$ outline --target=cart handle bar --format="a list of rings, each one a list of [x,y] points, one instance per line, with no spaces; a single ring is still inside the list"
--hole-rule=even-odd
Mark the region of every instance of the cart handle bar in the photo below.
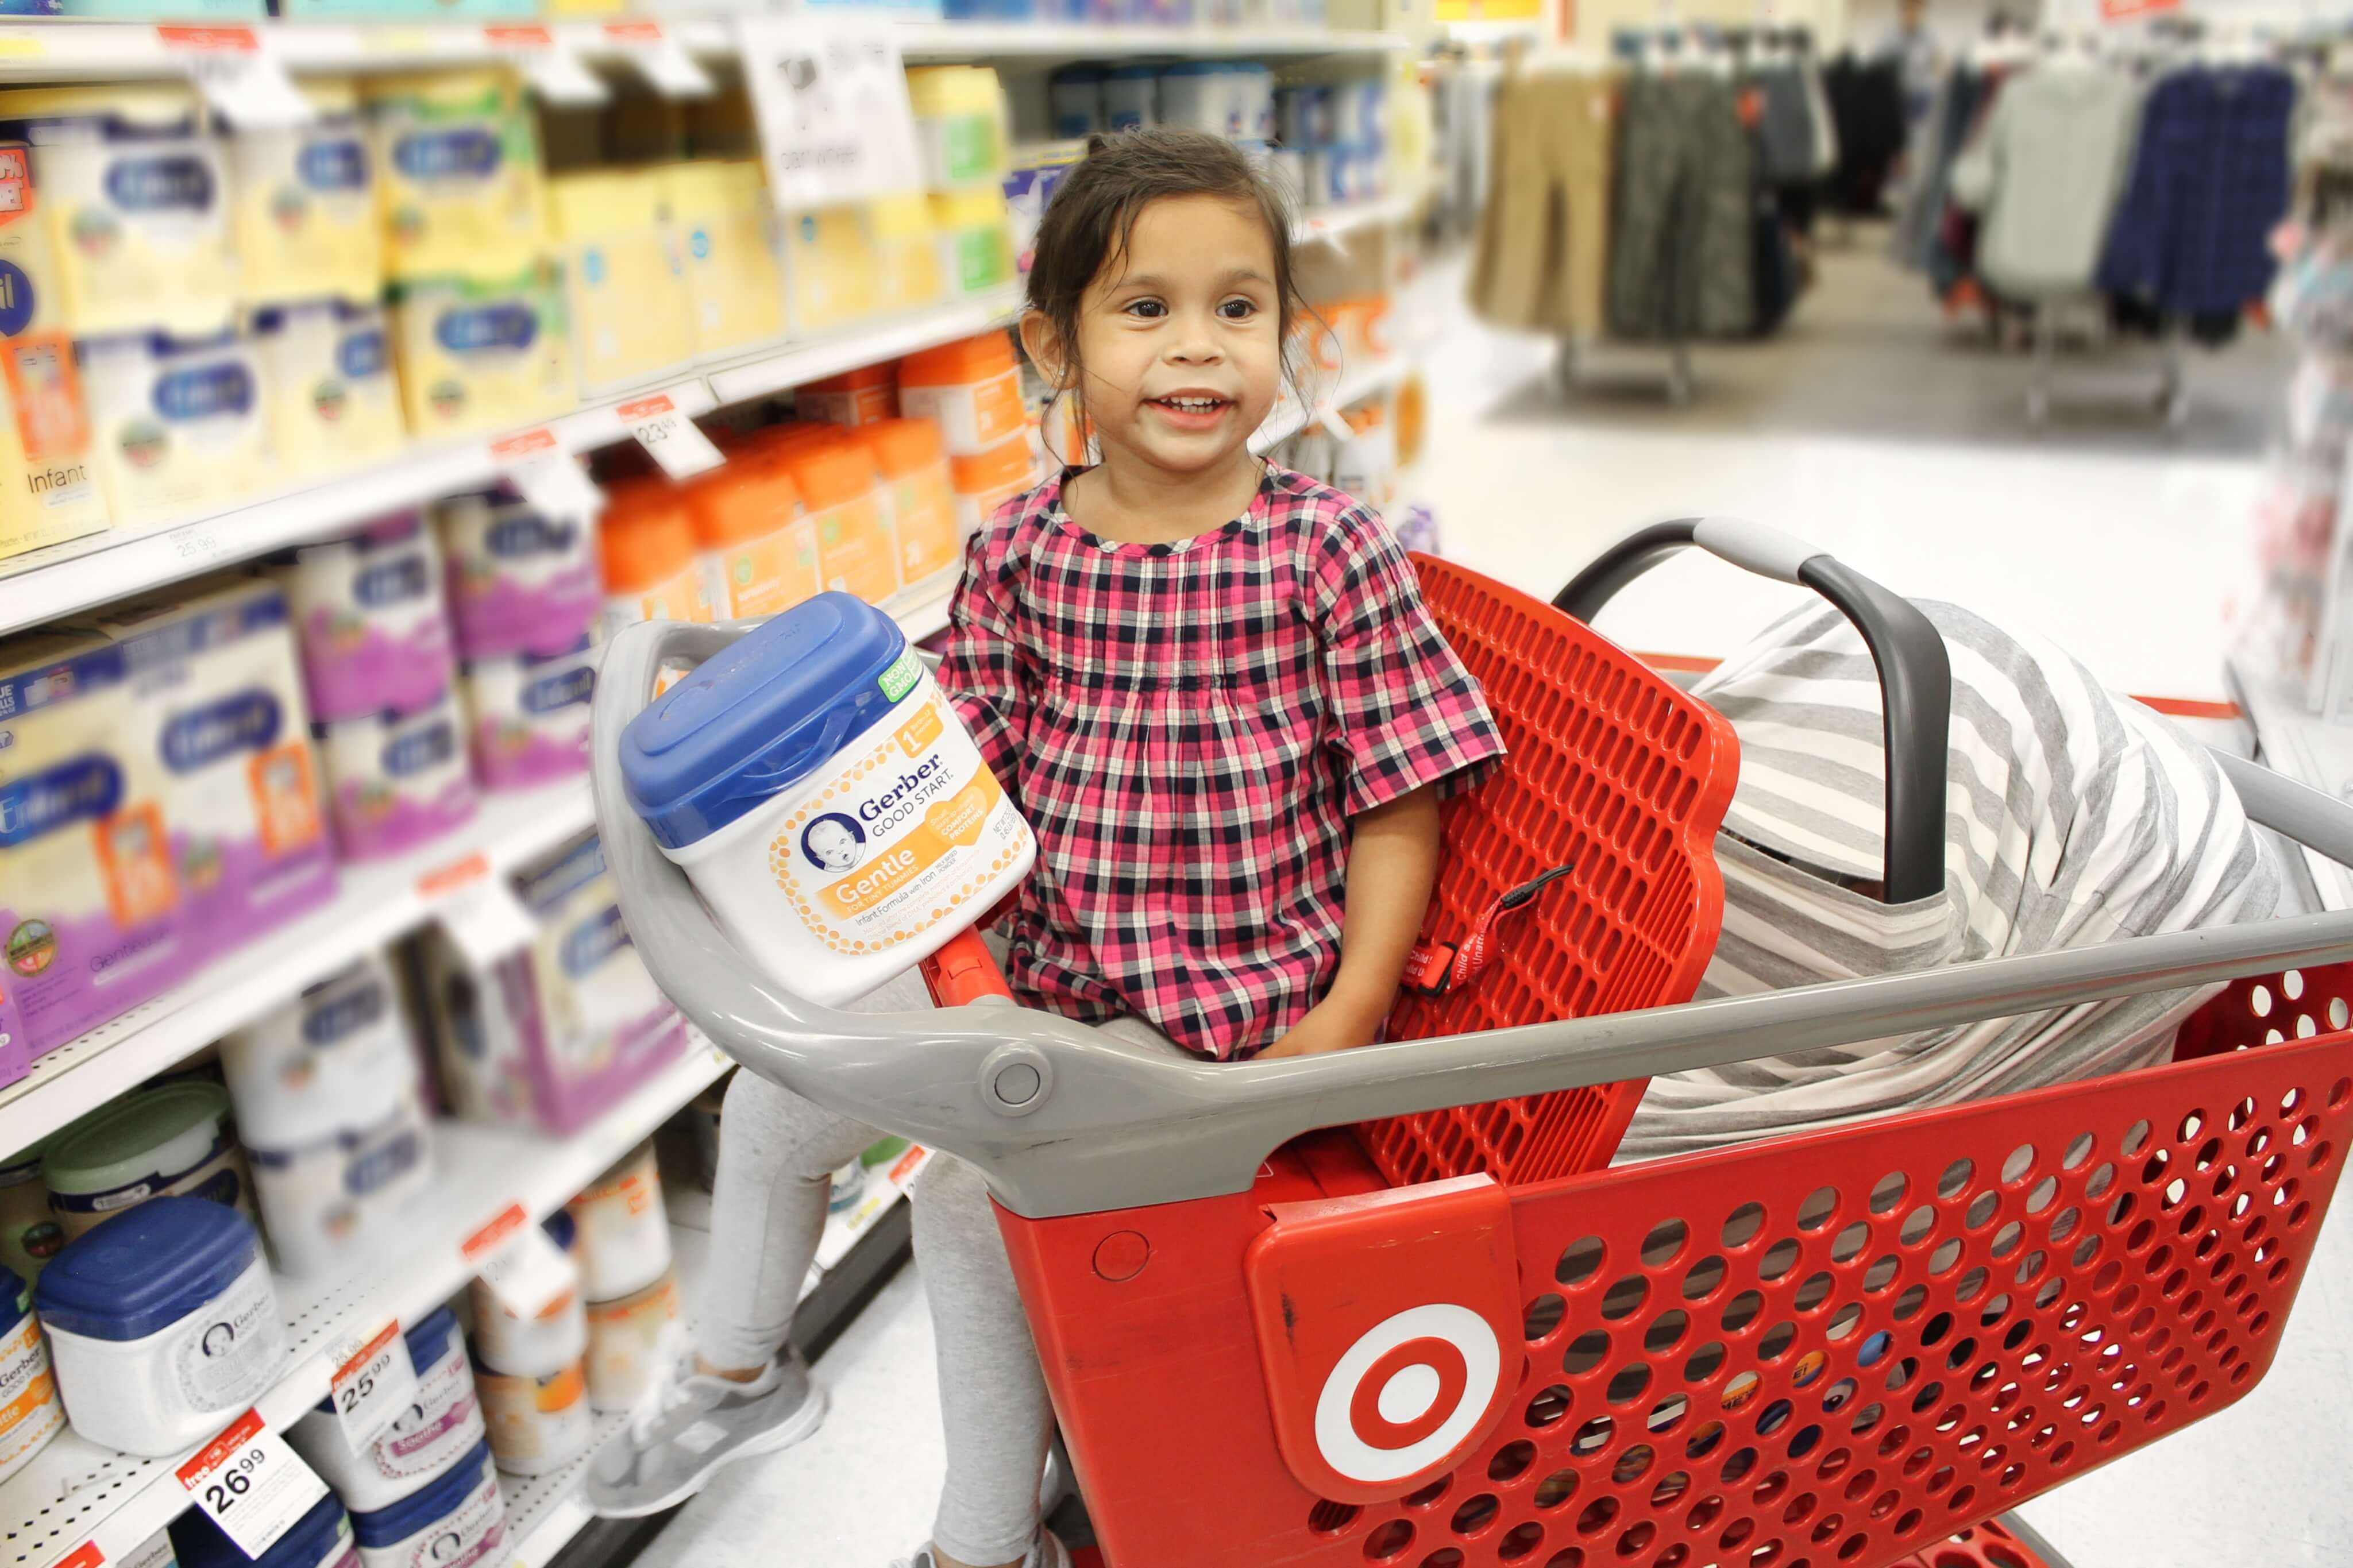
[[[1555,607],[1588,625],[1615,594],[1674,552],[1691,544],[1759,575],[1814,589],[1859,630],[1880,677],[1885,757],[1883,898],[1890,906],[1929,897],[1943,891],[1946,857],[1947,762],[1950,699],[1950,666],[1941,637],[1919,608],[1800,539],[1767,525],[1725,518],[1695,518],[1652,523],[1622,539],[1577,574],[1553,601]]]
[[[617,740],[666,659],[704,660],[750,626],[649,623],[626,628],[608,647],[595,698],[594,789],[604,847],[632,940],[655,980],[710,1038],[748,1068],[839,1113],[951,1152],[977,1166],[1005,1206],[1033,1219],[1246,1191],[1271,1149],[1311,1129],[1709,1067],[2110,997],[2353,959],[2353,911],[2134,938],[2097,946],[1490,1032],[1377,1045],[1309,1058],[1222,1065],[1136,1046],[1057,1016],[1001,1004],[906,1014],[846,1013],[817,1005],[774,984],[720,931],[679,868],[666,859],[623,795]],[[2353,809],[2248,763],[2219,758],[2253,820],[2353,865]]]

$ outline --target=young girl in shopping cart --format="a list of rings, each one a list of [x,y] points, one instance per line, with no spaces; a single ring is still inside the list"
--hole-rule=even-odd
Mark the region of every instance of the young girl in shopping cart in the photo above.
[[[1298,317],[1284,202],[1222,137],[1145,132],[1100,143],[1062,184],[1040,227],[1021,335],[1031,356],[1083,413],[1103,457],[1007,503],[969,543],[941,680],[1039,838],[1039,859],[1008,925],[1005,966],[1016,996],[1155,1047],[1220,1059],[1318,1053],[1372,1042],[1392,1004],[1436,875],[1440,794],[1464,784],[1504,749],[1477,687],[1430,621],[1404,554],[1375,516],[1337,491],[1255,457],[1248,442],[1275,404]],[[685,1497],[723,1463],[797,1442],[822,1420],[823,1400],[798,1363],[776,1358],[826,1215],[827,1177],[878,1135],[746,1071],[729,1089],[699,1342],[596,1461],[589,1495],[601,1512],[649,1513]],[[1039,1524],[1037,1493],[1052,1417],[986,1188],[965,1165],[940,1158],[917,1191],[914,1237],[934,1308],[948,1470],[933,1538],[911,1568],[1063,1568],[1068,1554]],[[921,1005],[887,987],[870,1005]]]

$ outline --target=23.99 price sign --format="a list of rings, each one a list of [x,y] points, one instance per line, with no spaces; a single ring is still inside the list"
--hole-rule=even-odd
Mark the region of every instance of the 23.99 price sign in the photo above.
[[[175,1471],[178,1479],[199,1508],[250,1558],[258,1559],[328,1493],[325,1485],[293,1452],[280,1435],[269,1427],[257,1412],[250,1410]]]

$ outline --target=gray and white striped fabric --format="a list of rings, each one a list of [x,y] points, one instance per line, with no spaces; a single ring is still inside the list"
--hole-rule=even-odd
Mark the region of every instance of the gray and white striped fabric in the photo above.
[[[2280,896],[2280,868],[2210,757],[2166,719],[2102,689],[2078,662],[2046,640],[2008,633],[1953,605],[1917,601],[1946,640],[1953,672],[1944,895],[1890,908],[1873,897],[1882,870],[1883,745],[1877,676],[1857,633],[1829,605],[1800,607],[1694,687],[1735,724],[1742,773],[1716,848],[1727,891],[1723,933],[1698,994],[1732,995],[2270,917]],[[2214,987],[2129,997],[1662,1078],[1652,1082],[1618,1152],[1620,1163],[1724,1145],[1906,1109],[1940,1105],[2129,1068],[2163,1058],[2179,1024]]]

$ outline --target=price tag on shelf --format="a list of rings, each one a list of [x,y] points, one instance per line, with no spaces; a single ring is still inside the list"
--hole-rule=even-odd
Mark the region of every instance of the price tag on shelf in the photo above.
[[[538,25],[486,26],[482,31],[486,46],[506,56],[543,100],[558,106],[601,105],[611,97],[605,82],[570,49],[563,46],[551,28]]]
[[[331,1403],[344,1440],[354,1454],[367,1449],[408,1407],[419,1381],[397,1320],[393,1320],[358,1343],[348,1342],[337,1347],[333,1356],[337,1365],[331,1380]]]
[[[803,9],[787,18],[747,17],[738,22],[740,50],[772,193],[779,208],[791,209],[835,205],[923,185],[915,129],[893,22],[836,16]]]
[[[161,26],[156,28],[158,41],[204,94],[214,109],[232,115],[239,125],[251,129],[280,129],[307,124],[315,113],[261,32],[248,26]]]
[[[624,58],[661,96],[668,98],[700,98],[711,96],[715,90],[712,80],[675,36],[653,21],[622,21],[604,24],[603,32],[607,41],[621,50]]]
[[[538,924],[502,877],[482,877],[441,898],[435,905],[433,914],[440,928],[476,967],[485,969],[527,946],[537,933]]]
[[[95,1541],[83,1542],[57,1564],[57,1568],[102,1568],[106,1559]]]
[[[258,1559],[327,1494],[327,1488],[256,1411],[250,1410],[175,1471],[179,1480],[204,1513],[249,1558]]]
[[[577,461],[559,445],[552,432],[543,426],[491,442],[489,451],[492,461],[534,509],[551,517],[567,519],[593,517],[603,510],[604,498]]]
[[[574,1286],[573,1271],[567,1260],[541,1226],[533,1223],[520,1204],[512,1204],[462,1245],[466,1263],[506,1309],[521,1319],[533,1319]]]
[[[616,410],[637,440],[672,479],[683,479],[723,465],[725,458],[691,419],[681,412],[666,392],[620,404]]]

